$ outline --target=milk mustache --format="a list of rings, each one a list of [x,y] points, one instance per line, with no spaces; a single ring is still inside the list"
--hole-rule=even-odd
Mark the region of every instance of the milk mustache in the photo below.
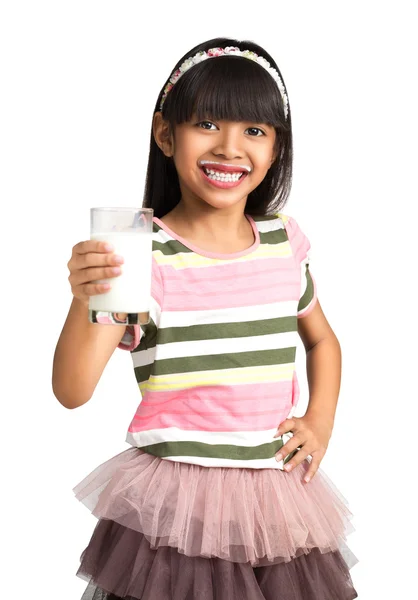
[[[143,233],[133,232],[92,233],[89,239],[108,242],[114,246],[114,253],[123,257],[124,263],[120,266],[122,271],[120,275],[106,279],[97,280],[97,283],[109,283],[111,287],[110,291],[91,296],[89,300],[89,309],[97,311],[103,311],[127,313],[135,313],[148,312],[150,308],[152,261],[152,232]]]

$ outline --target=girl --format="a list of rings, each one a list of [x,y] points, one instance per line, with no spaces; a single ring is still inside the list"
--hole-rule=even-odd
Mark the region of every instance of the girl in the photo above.
[[[117,276],[111,269],[122,261],[99,241],[85,241],[75,245],[68,265],[74,298],[54,356],[53,387],[57,399],[69,409],[88,402],[109,358],[117,347],[130,351],[142,399],[126,433],[130,448],[104,462],[73,488],[76,496],[99,520],[83,553],[77,575],[89,582],[81,600],[351,600],[357,596],[348,570],[358,561],[344,541],[353,528],[346,500],[319,467],[330,440],[339,390],[341,365],[340,346],[321,309],[309,263],[310,242],[293,217],[280,212],[289,197],[292,171],[292,129],[287,93],[275,61],[264,49],[252,42],[218,38],[194,47],[178,63],[159,96],[154,110],[144,206],[153,208],[153,261],[151,317],[148,325],[115,327],[88,323],[88,297],[107,290],[95,280]],[[304,417],[292,417],[300,395],[294,360],[298,334],[307,350],[310,401]]]

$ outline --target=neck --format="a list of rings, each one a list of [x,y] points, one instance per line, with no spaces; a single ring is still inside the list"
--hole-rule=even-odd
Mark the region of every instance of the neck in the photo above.
[[[248,231],[249,223],[244,214],[245,202],[226,208],[214,208],[205,203],[203,206],[194,202],[188,203],[182,198],[178,204],[169,214],[172,219],[181,224],[187,229],[190,235],[215,241],[218,240],[224,240],[226,235],[239,238],[248,235]]]

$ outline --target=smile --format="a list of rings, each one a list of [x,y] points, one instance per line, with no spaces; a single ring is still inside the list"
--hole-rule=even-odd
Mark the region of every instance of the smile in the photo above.
[[[240,172],[232,173],[234,172],[217,171],[213,169],[206,169],[205,167],[201,167],[200,170],[202,173],[205,180],[215,187],[220,188],[228,188],[237,187],[248,174],[244,172]]]

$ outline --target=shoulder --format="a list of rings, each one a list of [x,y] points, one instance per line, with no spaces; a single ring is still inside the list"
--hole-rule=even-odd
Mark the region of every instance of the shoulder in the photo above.
[[[293,216],[287,214],[281,213],[276,213],[283,223],[284,228],[286,231],[289,242],[295,255],[299,261],[303,261],[310,256],[311,245],[308,237],[297,221]]]
[[[284,227],[291,237],[301,237],[305,235],[297,220],[296,220],[294,216],[280,212],[275,213],[275,217],[280,219],[283,223]]]
[[[251,216],[255,223],[257,228],[261,234],[267,234],[275,232],[285,230],[286,224],[288,217],[282,213],[271,213],[273,214],[261,215],[257,215]]]
[[[257,223],[270,223],[280,227],[284,227],[286,228],[291,227],[296,223],[293,217],[285,213],[281,212],[277,212],[269,215],[259,216],[252,217]]]

